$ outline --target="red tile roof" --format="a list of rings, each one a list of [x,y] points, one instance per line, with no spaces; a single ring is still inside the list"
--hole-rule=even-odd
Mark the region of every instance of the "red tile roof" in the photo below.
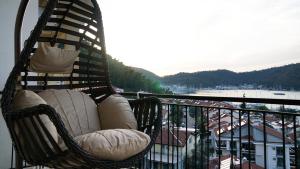
[[[218,158],[213,158],[215,159],[211,159],[209,162],[209,169],[216,169],[214,168],[218,167],[219,163],[219,159]],[[228,154],[226,155],[221,156],[221,160],[220,158],[221,161],[225,160],[232,157],[230,156],[232,155]]]
[[[179,130],[181,129],[177,130],[175,127],[174,132],[171,127],[170,130],[169,130],[165,128],[162,129],[162,133],[161,135],[161,131],[156,139],[155,143],[158,144],[167,145],[171,145],[175,146],[184,147],[186,144],[187,140],[193,132],[191,131]]]
[[[278,138],[280,139],[284,138],[282,136],[282,133],[274,129],[267,126],[266,127],[266,133],[273,136]],[[261,125],[251,125],[251,127],[255,128],[263,132],[263,125],[259,124]],[[222,131],[221,129],[221,134],[222,134],[231,130],[231,128],[229,128],[225,126],[226,127],[221,127]],[[287,137],[285,138],[286,143],[292,143],[295,142],[291,139]],[[218,137],[218,130],[219,132],[218,128],[215,128],[214,131]],[[249,123],[245,122],[241,124],[243,125],[242,126],[246,125]],[[237,126],[233,126],[233,129],[237,128],[238,126],[239,128],[238,124]],[[253,137],[252,138],[253,140]]]
[[[246,135],[240,138],[243,140],[248,140],[249,136],[248,138],[248,135]],[[253,136],[250,135],[250,141],[254,141]]]
[[[274,136],[278,138],[283,139],[282,135],[283,134],[278,131],[267,126],[265,127],[266,129],[266,133],[270,135]],[[263,125],[260,125],[256,126],[252,126],[255,128],[262,131],[263,133]],[[285,139],[286,143],[293,143],[294,141],[289,138],[286,137]]]

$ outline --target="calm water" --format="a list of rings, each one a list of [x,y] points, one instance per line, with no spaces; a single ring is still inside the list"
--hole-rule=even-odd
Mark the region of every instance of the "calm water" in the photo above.
[[[192,95],[207,96],[212,96],[231,97],[243,97],[244,93],[245,95],[245,97],[252,98],[268,98],[287,99],[292,99],[299,100],[300,98],[300,91],[281,91],[261,90],[223,90],[205,89],[200,89],[194,94]],[[283,94],[285,95],[277,95],[274,93],[278,93]]]
[[[290,99],[299,100],[300,98],[300,91],[281,91],[261,90],[226,90],[200,89],[193,94],[191,95],[206,96],[211,96],[230,97],[243,97],[244,93],[245,95],[245,97],[252,98],[261,98]],[[271,109],[278,109],[280,105],[266,104],[267,107]],[[285,108],[290,108],[300,110],[300,106],[287,106],[286,104]],[[273,93],[278,93],[281,95],[277,95]]]

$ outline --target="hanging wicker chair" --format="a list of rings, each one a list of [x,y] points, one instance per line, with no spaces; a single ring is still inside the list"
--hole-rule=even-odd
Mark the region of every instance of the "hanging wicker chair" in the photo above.
[[[90,95],[96,103],[100,103],[105,98],[115,93],[110,82],[106,54],[102,20],[100,10],[96,0],[48,0],[45,8],[31,34],[27,40],[23,49],[18,57],[18,59],[9,76],[4,89],[1,102],[3,115],[10,133],[19,161],[23,160],[32,165],[36,166],[47,166],[53,168],[120,168],[133,166],[143,159],[146,153],[151,149],[160,130],[161,112],[161,104],[159,100],[153,97],[129,101],[138,124],[138,130],[143,132],[150,136],[151,140],[149,145],[141,152],[125,160],[119,161],[113,161],[98,159],[82,149],[73,139],[66,129],[60,117],[57,113],[54,108],[48,105],[40,105],[16,111],[13,110],[12,104],[16,91],[22,89],[30,90],[37,93],[43,90],[50,89],[70,89],[84,92]],[[69,74],[55,74],[30,72],[29,67],[30,56],[36,51],[37,43],[46,42],[52,45],[65,45],[72,46],[81,51],[73,66],[73,71]],[[38,118],[43,114],[47,115],[51,120],[55,126],[58,133],[68,149],[63,151],[51,137],[46,128],[41,124],[35,124],[36,120],[31,120],[33,126],[36,133],[46,133],[47,138],[41,136],[38,141],[26,131],[26,119]],[[18,137],[18,133],[26,133],[24,137],[36,145],[34,149],[22,146]],[[23,17],[27,5],[19,7],[19,16]],[[50,36],[43,36],[43,32],[50,32],[55,32]],[[16,131],[13,126],[17,124],[21,126],[20,131]],[[48,143],[52,144],[40,144],[37,142]],[[58,36],[62,34],[67,36]],[[40,125],[43,127],[34,127]]]

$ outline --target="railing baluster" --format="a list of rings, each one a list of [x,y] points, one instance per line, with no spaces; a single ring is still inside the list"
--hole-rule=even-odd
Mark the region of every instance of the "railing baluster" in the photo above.
[[[203,107],[200,108],[200,114],[201,112],[200,116],[201,118],[200,120],[201,124],[200,129],[201,127],[200,134],[201,132],[200,137],[200,143],[201,147],[200,148],[201,154],[200,159],[201,157],[201,164],[200,168],[203,169],[204,164],[202,163],[204,162],[203,153],[204,149],[203,151],[203,134],[204,136],[203,129],[203,125],[204,127],[203,122]]]
[[[177,163],[177,168],[175,169],[179,169],[179,118],[183,118],[181,117],[179,117],[179,113],[180,109],[179,111],[179,106],[177,103],[177,120],[176,121],[177,125],[176,123],[177,131],[177,137],[176,135],[177,144],[176,142],[177,148],[176,146],[177,150],[176,148],[177,156],[177,161],[176,165]]]
[[[160,141],[161,145],[160,143],[160,167],[162,168],[163,167],[163,163],[162,159],[163,153],[162,154],[163,150],[163,138],[162,140],[163,136],[163,126],[162,119],[160,123],[161,123],[160,137],[161,135]],[[163,119],[163,118],[164,117],[160,118]]]
[[[156,153],[155,148],[155,146],[153,146],[153,168],[157,167],[156,166],[156,163],[155,158],[156,154],[154,153]],[[150,150],[151,152],[151,149]]]
[[[187,122],[188,115],[187,106],[185,106],[185,112],[186,116],[185,120],[186,134],[185,132],[186,138],[186,148],[185,152],[186,150],[185,155],[185,162],[186,160],[185,164],[185,168],[188,168],[188,157],[187,159],[188,155],[187,153],[188,149],[188,139],[187,135],[188,129],[187,131],[188,124],[188,120]]]
[[[218,148],[218,159],[219,157],[218,161],[218,165],[220,169],[221,165],[221,152],[220,154],[221,150],[220,148],[221,142],[221,112],[219,107],[218,112],[218,127],[219,131],[218,138],[218,145],[219,143]]]
[[[152,169],[152,153],[151,148],[149,152],[150,152],[150,159],[149,164],[150,162],[149,166],[150,164],[150,169]]]
[[[136,169],[137,167],[137,161],[135,161],[134,164],[134,168]]]
[[[294,147],[295,151],[294,149],[295,153],[295,167],[298,168],[299,167],[298,164],[298,152],[297,139],[297,135],[296,131],[297,133],[296,126],[296,115],[294,115],[293,118],[293,127],[294,131],[293,129],[294,139]]]
[[[266,144],[267,140],[266,127],[266,121],[265,117],[266,115],[264,111],[263,114],[263,133],[264,147],[264,168],[267,168],[267,157]]]
[[[207,113],[206,111],[207,120],[207,124],[206,122],[207,126],[207,145],[206,143],[207,149],[207,163],[206,168],[209,169],[209,164],[210,150],[209,152],[210,148],[209,137],[210,136],[209,127],[209,108],[206,109]]]
[[[138,163],[138,164],[137,168],[140,169],[144,169],[144,166],[142,165],[144,160],[145,160],[145,157],[141,159]]]
[[[241,128],[242,130],[241,121],[241,110],[239,110],[239,151],[240,165],[240,169],[242,169],[242,144],[241,137],[242,139],[241,134]]]
[[[143,169],[145,168],[145,161],[147,162],[148,159],[148,155],[146,155],[145,158],[142,159],[141,165]],[[146,165],[147,165],[147,164],[146,162]],[[146,166],[146,168],[148,167]]]
[[[233,133],[234,135],[233,126],[233,110],[230,111],[231,120],[230,124],[231,128],[231,132],[230,145],[230,156],[231,160],[230,167],[232,169],[234,164],[233,163]]]
[[[247,118],[248,122],[248,165],[249,169],[251,169],[251,155],[250,151],[251,151],[250,139],[251,135],[250,130],[250,121],[251,123],[250,118],[250,111],[247,111],[247,115],[248,119]]]
[[[167,159],[168,165],[167,163],[168,169],[169,169],[169,165],[170,161],[169,159],[170,155],[169,151],[170,152],[169,148],[170,150],[170,139],[169,141],[170,133],[170,118],[169,120],[170,116],[170,107],[169,103],[167,109],[168,123],[168,128],[167,129],[168,137],[167,141],[168,139],[167,152],[168,150],[167,155],[168,155]]]
[[[195,154],[194,163],[195,169],[197,169],[197,144],[198,142],[197,143],[198,128],[197,117],[198,119],[197,113],[198,115],[198,107],[195,107]]]
[[[173,128],[172,137],[172,169],[174,169],[174,153],[175,155],[174,150],[174,139],[175,129],[174,127],[175,123],[174,125],[175,121],[174,119],[175,117],[174,113],[175,115],[175,107],[174,105],[172,112],[173,116],[172,114],[172,130]]]
[[[284,119],[284,115],[283,114],[281,115],[282,121],[282,136],[283,144],[282,142],[283,146],[283,159],[284,165],[283,163],[283,168],[286,169],[286,159],[285,144],[285,126],[284,122],[285,124]]]

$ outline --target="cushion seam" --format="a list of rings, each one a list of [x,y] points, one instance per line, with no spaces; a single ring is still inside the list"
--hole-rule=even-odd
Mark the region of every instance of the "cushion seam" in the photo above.
[[[71,95],[69,90],[67,90],[67,92],[70,97],[72,104],[74,108],[75,113],[77,118],[77,121],[79,125],[80,131],[81,129],[81,134],[83,134],[82,128],[80,122],[78,115],[78,113],[75,106],[73,98]]]
[[[55,90],[51,90],[51,91],[56,99],[58,104],[60,107],[63,113],[70,128],[73,136],[74,134],[74,133],[68,118],[67,117],[66,113],[63,108],[62,105],[61,105],[59,100],[58,97],[57,97],[55,92],[53,91]]]

